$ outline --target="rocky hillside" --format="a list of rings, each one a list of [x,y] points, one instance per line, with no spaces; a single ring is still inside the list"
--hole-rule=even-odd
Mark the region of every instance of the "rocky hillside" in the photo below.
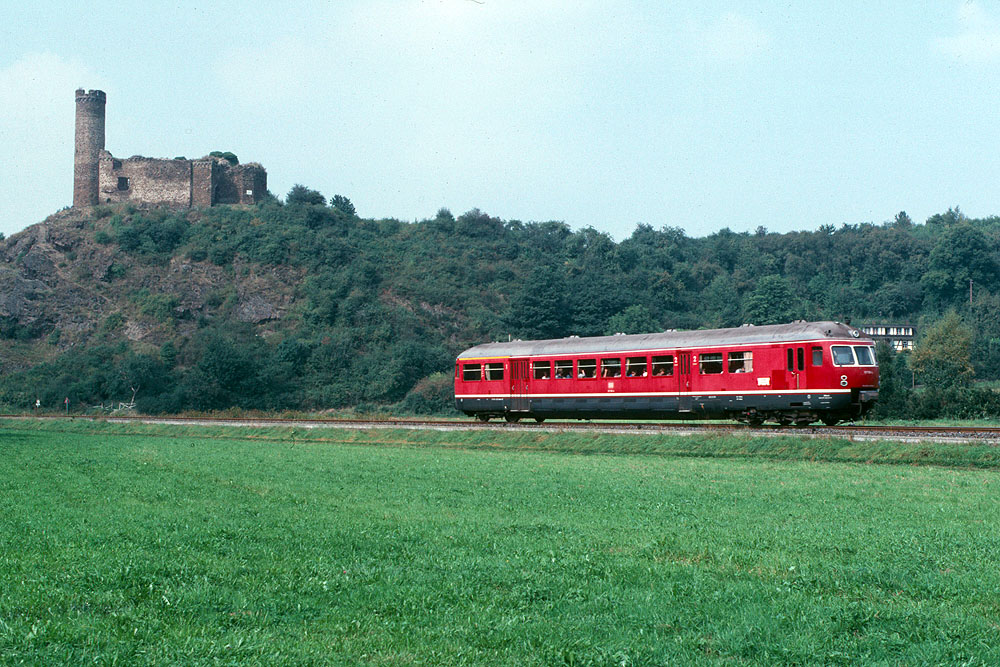
[[[475,209],[456,217],[444,208],[433,218],[413,223],[359,218],[346,197],[326,198],[298,185],[284,203],[272,198],[258,206],[184,210],[138,209],[127,205],[64,211],[0,243],[0,406],[27,408],[38,398],[46,406],[60,406],[65,397],[82,409],[135,402],[138,408],[150,412],[240,408],[320,410],[353,406],[397,406],[407,410],[447,410],[454,356],[468,345],[511,337],[532,338],[771,323],[803,318],[916,324],[920,329],[954,309],[972,332],[970,360],[977,378],[1000,378],[1000,218],[968,219],[955,209],[916,225],[903,213],[880,226],[868,223],[786,234],[719,232],[705,238],[689,239],[680,228],[640,226],[620,244],[591,228],[573,231],[561,222],[526,223],[500,220]]]
[[[223,316],[260,327],[259,336],[272,334],[293,303],[296,286],[302,281],[303,269],[284,265],[261,265],[234,257],[231,265],[223,267],[181,255],[166,257],[154,262],[144,261],[142,256],[123,251],[116,243],[98,243],[94,231],[110,229],[110,223],[67,209],[7,239],[0,247],[0,317],[4,338],[15,341],[22,353],[4,362],[3,373],[22,370],[42,359],[87,344],[110,318],[122,339],[132,344],[157,347],[178,337],[190,337],[198,328],[200,318]],[[38,338],[45,337],[48,347],[38,346]]]

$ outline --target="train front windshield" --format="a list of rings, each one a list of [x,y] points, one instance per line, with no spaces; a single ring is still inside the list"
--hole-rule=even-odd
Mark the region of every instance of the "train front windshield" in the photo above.
[[[842,345],[843,346],[834,345],[831,349],[834,364],[838,366],[851,366],[855,365],[866,366],[876,366],[876,362],[874,350],[873,346],[863,345],[854,346]]]
[[[857,346],[854,348],[859,365],[868,366],[872,366],[876,364],[873,348],[866,346]]]

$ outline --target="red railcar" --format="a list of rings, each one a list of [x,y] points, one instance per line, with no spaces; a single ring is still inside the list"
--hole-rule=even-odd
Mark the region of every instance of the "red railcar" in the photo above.
[[[796,322],[789,324],[725,329],[482,344],[460,353],[455,366],[456,409],[484,421],[497,416],[514,422],[522,418],[633,419],[674,419],[731,418],[757,425],[768,419],[783,424],[806,424],[821,420],[827,424],[864,415],[877,398],[879,376],[873,341],[856,329],[839,322]]]

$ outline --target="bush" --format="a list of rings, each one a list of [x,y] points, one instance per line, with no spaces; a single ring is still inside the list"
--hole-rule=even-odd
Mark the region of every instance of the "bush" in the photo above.
[[[174,295],[158,294],[152,294],[145,288],[138,291],[135,295],[134,300],[138,307],[140,312],[161,322],[165,322],[171,319],[173,315],[173,311],[180,303],[178,298]]]
[[[310,205],[325,206],[326,202],[325,198],[320,192],[308,188],[300,184],[295,184],[286,196],[286,203],[290,205]]]
[[[212,151],[209,155],[213,157],[218,157],[222,158],[226,160],[232,165],[238,165],[239,161],[236,155],[229,151]]]
[[[393,412],[404,414],[427,415],[456,415],[454,404],[454,385],[450,375],[438,372],[421,379],[405,397],[402,401],[393,406]]]

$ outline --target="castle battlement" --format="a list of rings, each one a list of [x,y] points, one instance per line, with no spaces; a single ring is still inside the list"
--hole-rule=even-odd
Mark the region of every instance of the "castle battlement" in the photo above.
[[[76,90],[75,96],[78,103],[82,101],[94,101],[102,103],[106,103],[106,92],[99,90],[94,90],[86,91],[82,88]]]
[[[218,204],[257,204],[267,193],[266,171],[259,163],[233,164],[221,157],[207,156],[196,160],[151,158],[137,155],[127,158],[117,158],[105,149],[105,116],[106,96],[105,91],[76,89],[77,105],[74,174],[74,207],[91,206],[101,203],[129,202],[180,207],[206,207]]]

